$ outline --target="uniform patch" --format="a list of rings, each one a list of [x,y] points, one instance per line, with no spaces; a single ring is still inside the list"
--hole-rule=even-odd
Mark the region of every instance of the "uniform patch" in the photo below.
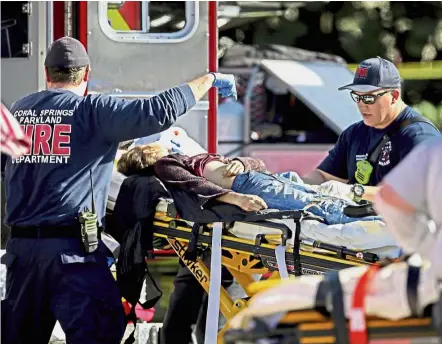
[[[392,148],[391,141],[388,141],[385,145],[381,151],[378,164],[381,166],[386,166],[390,164],[390,155]]]
[[[369,70],[371,67],[371,65],[363,65],[361,64],[357,69],[355,73],[355,75],[357,78],[364,79],[368,77]]]
[[[71,153],[71,149],[70,145],[71,141],[71,124],[64,124],[63,120],[65,116],[73,116],[73,110],[58,110],[50,109],[48,110],[42,110],[39,114],[34,110],[23,110],[15,111],[14,115],[19,122],[22,129],[31,139],[31,146],[24,156],[12,159],[12,163],[50,163],[54,164],[64,163],[68,163]]]

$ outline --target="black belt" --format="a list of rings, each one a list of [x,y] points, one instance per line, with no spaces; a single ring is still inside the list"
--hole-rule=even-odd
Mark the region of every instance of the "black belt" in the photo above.
[[[59,226],[11,226],[11,238],[81,238],[81,229],[79,223],[78,225],[66,226],[61,225]]]

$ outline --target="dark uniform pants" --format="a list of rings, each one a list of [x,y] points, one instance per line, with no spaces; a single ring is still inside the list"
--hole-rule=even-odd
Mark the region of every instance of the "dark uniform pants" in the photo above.
[[[7,242],[7,251],[1,261],[7,266],[6,295],[1,305],[1,344],[47,344],[57,319],[65,333],[68,344],[90,344],[95,343],[120,344],[125,330],[125,316],[119,291],[107,263],[104,244],[93,254],[86,254],[80,239],[68,238],[31,239],[13,238]]]

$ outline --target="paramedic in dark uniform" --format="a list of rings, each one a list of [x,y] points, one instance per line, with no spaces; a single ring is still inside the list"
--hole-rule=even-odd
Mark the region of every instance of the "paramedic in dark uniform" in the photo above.
[[[57,319],[60,323],[70,344],[104,343],[119,344],[124,334],[125,318],[120,295],[107,263],[107,258],[111,255],[100,240],[96,240],[94,225],[100,227],[105,214],[105,206],[113,164],[119,142],[149,135],[165,130],[173,124],[179,116],[185,114],[212,86],[217,87],[222,96],[236,96],[234,76],[210,73],[186,84],[169,89],[150,99],[125,100],[105,95],[84,95],[89,77],[90,61],[83,44],[73,38],[65,37],[54,42],[48,50],[45,62],[47,89],[27,96],[19,100],[12,106],[11,111],[32,139],[32,147],[26,156],[8,159],[5,174],[6,196],[6,224],[11,226],[11,234],[2,261],[7,267],[6,296],[2,303],[2,344],[47,343]],[[91,185],[92,179],[96,219],[94,224]],[[83,234],[81,220],[87,235]],[[82,213],[87,206],[89,213]]]
[[[352,199],[356,201],[362,200],[373,201],[380,181],[390,171],[418,144],[430,138],[440,135],[439,131],[429,122],[416,122],[417,117],[423,119],[415,110],[405,104],[401,97],[401,78],[398,70],[393,63],[379,57],[368,59],[360,63],[355,73],[353,83],[342,87],[338,90],[350,90],[350,95],[357,104],[363,120],[356,123],[342,132],[335,146],[330,150],[328,155],[316,169],[303,177],[304,182],[311,184],[322,184],[319,189],[324,190],[333,189],[336,196]],[[373,152],[383,138],[386,133],[389,138],[380,148],[378,158],[370,162],[370,153]]]

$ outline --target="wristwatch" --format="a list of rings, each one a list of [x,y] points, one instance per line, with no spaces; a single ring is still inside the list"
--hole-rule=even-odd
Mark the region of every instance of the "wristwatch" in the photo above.
[[[364,195],[365,191],[364,187],[360,184],[355,184],[351,187],[351,191],[353,195],[353,200],[358,203],[359,202],[362,200],[362,196]]]

